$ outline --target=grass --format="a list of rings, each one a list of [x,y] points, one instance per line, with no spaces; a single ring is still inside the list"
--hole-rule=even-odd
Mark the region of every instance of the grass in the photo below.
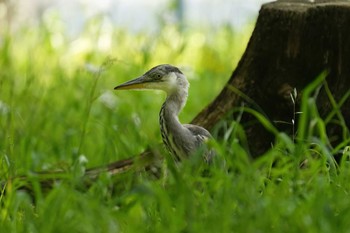
[[[188,122],[208,103],[215,97],[229,77],[245,47],[250,31],[239,34],[225,27],[212,32],[190,30],[180,34],[174,27],[166,27],[161,33],[153,35],[142,33],[135,35],[123,30],[104,31],[99,21],[90,23],[80,37],[72,41],[66,36],[57,18],[47,18],[38,28],[24,28],[4,38],[0,47],[1,58],[0,63],[0,175],[2,183],[17,175],[28,175],[27,183],[34,187],[32,195],[16,189],[16,183],[8,182],[0,194],[0,232],[348,232],[350,212],[349,155],[348,131],[338,111],[339,104],[333,101],[334,107],[331,118],[326,121],[320,118],[314,105],[318,88],[326,87],[323,74],[306,90],[303,96],[299,125],[295,138],[279,131],[259,113],[248,109],[239,110],[253,114],[267,128],[277,136],[273,148],[260,158],[252,161],[244,149],[245,135],[238,121],[222,123],[227,125],[227,134],[222,141],[212,142],[218,153],[218,163],[209,169],[211,174],[203,177],[203,170],[208,169],[191,160],[186,161],[177,169],[169,161],[167,176],[157,180],[143,173],[137,174],[127,173],[114,178],[105,173],[87,190],[81,187],[81,169],[100,165],[137,154],[161,141],[158,126],[158,111],[165,96],[161,93],[131,92],[112,92],[114,86],[139,75],[152,66],[164,62],[180,65],[191,81],[189,102],[180,117],[183,122]],[[33,171],[52,170],[66,170],[68,176],[50,191],[42,190]],[[324,127],[337,115],[344,132],[343,141],[337,148],[330,147]],[[338,165],[331,157],[342,150],[344,160]],[[114,59],[112,64],[105,64],[109,57]]]

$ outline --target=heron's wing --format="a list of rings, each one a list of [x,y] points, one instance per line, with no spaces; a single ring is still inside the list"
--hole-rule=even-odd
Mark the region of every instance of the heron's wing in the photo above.
[[[204,128],[196,125],[186,124],[182,125],[189,130],[196,139],[197,148],[198,148],[203,145],[203,143],[209,139],[213,137],[212,136],[209,131],[208,131]],[[213,156],[215,155],[215,151],[212,149],[208,150],[207,150],[204,155],[206,161],[209,162],[211,161]]]
[[[212,136],[209,131],[208,131],[204,128],[196,125],[188,124],[184,124],[184,128],[185,126],[189,131],[190,129],[191,133],[195,136],[200,136],[207,139],[212,138]]]

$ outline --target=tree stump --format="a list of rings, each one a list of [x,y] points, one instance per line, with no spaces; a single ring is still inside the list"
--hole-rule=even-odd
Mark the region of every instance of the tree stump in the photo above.
[[[289,93],[295,88],[299,93],[323,71],[328,70],[326,81],[337,102],[349,91],[350,83],[350,1],[298,1],[280,1],[264,4],[261,9],[253,32],[245,52],[228,82],[216,99],[201,112],[197,116],[192,123],[197,124],[209,129],[213,128],[215,124],[233,109],[241,106],[244,101],[246,106],[254,108],[258,111],[262,110],[271,122],[291,122],[294,112],[293,103]],[[268,132],[249,114],[244,114],[241,122],[245,127],[249,145],[250,151],[253,157],[259,156],[271,147],[275,137]],[[324,117],[331,111],[332,106],[323,90],[316,102],[320,115]],[[350,101],[346,100],[341,109],[348,128],[350,121]],[[291,125],[275,123],[276,128],[291,134]],[[233,91],[232,86],[239,90],[255,102],[254,106],[246,101],[237,91]],[[337,137],[338,129],[334,126],[329,125],[327,129]],[[300,98],[296,103],[297,112],[300,102]]]

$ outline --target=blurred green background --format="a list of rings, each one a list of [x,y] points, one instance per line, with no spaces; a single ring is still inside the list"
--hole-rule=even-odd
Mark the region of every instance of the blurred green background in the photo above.
[[[192,160],[183,161],[179,167],[169,163],[163,166],[164,174],[159,180],[144,173],[126,173],[115,176],[103,173],[87,187],[81,178],[85,167],[94,167],[139,154],[147,148],[158,145],[161,141],[158,123],[158,113],[165,96],[162,92],[112,91],[115,86],[140,75],[155,65],[169,63],[178,66],[187,76],[191,84],[187,104],[180,116],[182,122],[187,123],[219,93],[235,68],[249,40],[262,1],[193,0],[189,1],[148,1],[134,0],[116,1],[106,0],[100,1],[0,0],[0,218],[0,233],[19,232],[189,232],[349,232],[350,203],[348,178],[350,174],[348,139],[335,148],[330,147],[325,128],[327,124],[318,115],[312,88],[303,96],[301,123],[293,135],[278,132],[268,120],[254,111],[249,112],[275,133],[276,140],[265,154],[253,161],[241,143],[245,144],[244,130],[237,121],[221,122],[226,131],[221,142],[212,142],[218,154],[217,159],[226,163],[209,167]],[[65,170],[64,179],[57,181],[51,189],[46,189],[35,172]],[[338,165],[332,159],[336,153],[343,153],[342,163]],[[19,186],[31,187],[31,191],[17,190]],[[322,75],[314,86],[321,86]],[[13,180],[11,178],[22,175],[26,178]]]
[[[219,25],[210,21],[192,24],[184,20],[185,6],[175,5],[183,1],[170,1],[159,9],[153,9],[155,24],[146,24],[141,28],[134,28],[132,20],[129,25],[119,25],[104,7],[90,15],[88,10],[77,10],[77,17],[81,16],[85,21],[76,26],[82,19],[69,18],[72,22],[66,22],[64,7],[60,6],[46,6],[35,19],[28,18],[27,22],[5,14],[2,23],[0,50],[1,55],[0,130],[1,175],[12,175],[67,166],[76,158],[82,155],[87,158],[89,167],[139,154],[147,147],[161,142],[158,124],[158,115],[160,107],[165,98],[164,93],[136,92],[113,92],[114,86],[142,74],[155,65],[166,63],[178,66],[187,76],[191,84],[188,103],[180,117],[183,122],[188,122],[218,94],[230,76],[244,50],[252,29],[252,24],[240,25],[239,30],[229,22]],[[7,14],[21,13],[21,2],[5,2],[1,2],[1,9],[6,8]],[[109,59],[114,61],[99,73],[102,64]],[[89,7],[87,3],[81,3],[80,7]],[[135,14],[131,11],[123,15]]]

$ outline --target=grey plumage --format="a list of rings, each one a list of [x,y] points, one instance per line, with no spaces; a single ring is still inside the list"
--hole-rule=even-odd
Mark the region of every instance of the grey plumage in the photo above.
[[[115,90],[132,89],[153,89],[162,90],[167,93],[167,97],[160,110],[159,119],[161,133],[164,144],[173,157],[175,161],[179,161],[195,153],[198,149],[202,147],[205,141],[212,137],[208,131],[202,127],[188,124],[181,124],[177,116],[184,106],[187,100],[189,84],[183,73],[175,66],[165,64],[154,67],[138,78],[132,80],[122,84],[114,88]],[[204,153],[204,158],[206,162],[210,162],[215,153],[211,150],[206,150]]]

